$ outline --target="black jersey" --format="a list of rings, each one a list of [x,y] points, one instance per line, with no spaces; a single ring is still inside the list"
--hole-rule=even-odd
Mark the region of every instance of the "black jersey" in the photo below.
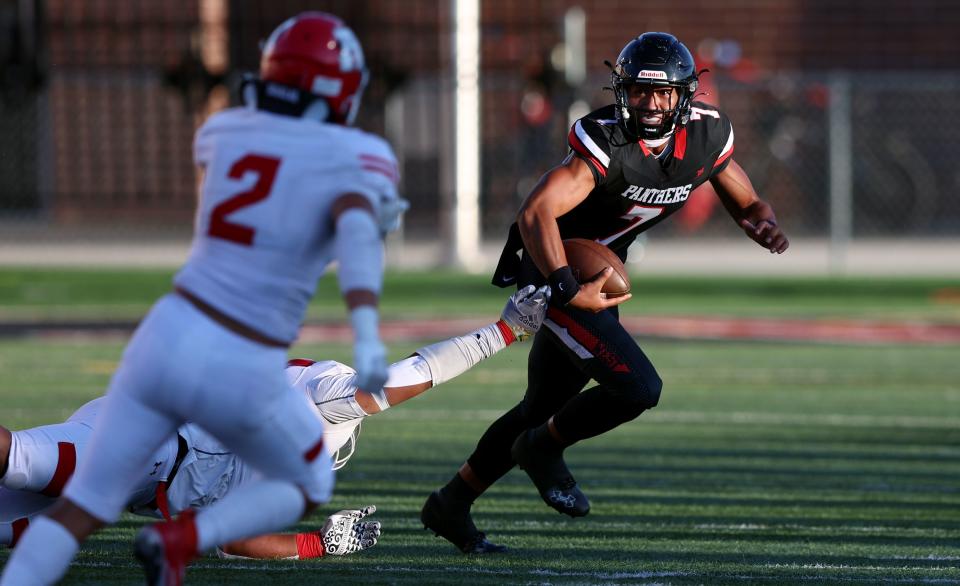
[[[660,222],[683,206],[694,189],[725,168],[734,150],[734,136],[731,123],[725,114],[705,103],[693,101],[689,123],[678,129],[662,153],[655,155],[641,141],[627,137],[616,119],[614,105],[601,108],[576,121],[568,135],[570,155],[584,159],[594,175],[595,187],[579,205],[557,219],[561,238],[587,238],[605,244],[624,259],[627,248],[638,235]],[[513,283],[505,276],[515,274],[515,261],[523,245],[517,226],[513,224],[493,282],[502,287]]]

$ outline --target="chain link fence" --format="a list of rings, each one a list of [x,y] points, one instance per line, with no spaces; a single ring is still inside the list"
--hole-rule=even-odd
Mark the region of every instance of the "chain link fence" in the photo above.
[[[452,2],[427,0],[347,2],[204,0],[3,0],[0,4],[0,230],[7,239],[62,240],[76,233],[185,238],[189,233],[197,183],[190,150],[193,131],[210,112],[229,105],[241,72],[256,70],[258,41],[287,16],[308,8],[337,12],[354,27],[365,48],[373,79],[361,110],[361,126],[391,140],[401,161],[404,193],[412,202],[402,237],[406,242],[449,240],[448,212],[453,203]],[[722,45],[736,54],[705,50],[701,31],[682,32],[676,34],[712,62],[708,96],[731,116],[737,136],[735,156],[794,236],[827,237],[836,226],[837,168],[847,174],[851,237],[960,237],[960,168],[954,162],[960,126],[956,105],[960,72],[932,66],[908,73],[851,67],[827,72],[801,68],[748,67],[750,42]],[[481,137],[481,234],[485,240],[501,240],[520,202],[542,174],[564,156],[571,117],[610,102],[607,74],[599,63],[587,62],[587,78],[572,85],[566,72],[563,17],[574,2],[548,0],[519,4],[492,0],[481,2]],[[613,59],[621,44],[639,31],[679,22],[660,15],[641,19],[639,13],[612,24],[604,2],[581,2],[587,23],[585,54]],[[733,236],[732,225],[711,193],[697,193],[676,218],[656,228],[657,238]],[[930,12],[928,19],[945,19],[960,22],[955,11]],[[849,142],[838,145],[834,133],[838,125],[849,129]]]

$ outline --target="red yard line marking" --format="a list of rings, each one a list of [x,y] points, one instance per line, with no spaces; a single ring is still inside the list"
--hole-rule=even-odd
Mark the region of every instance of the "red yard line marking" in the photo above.
[[[713,317],[663,316],[648,317],[628,316],[620,320],[632,335],[684,339],[719,339],[799,341],[864,344],[960,344],[960,325],[930,324],[911,322],[882,322],[847,320],[759,319]],[[381,325],[381,332],[385,340],[436,339],[460,334],[490,323],[482,319],[461,318],[453,320],[429,319],[410,321],[384,321]],[[328,341],[349,340],[351,335],[350,326],[344,325],[307,325],[301,332],[300,341]]]
[[[886,322],[863,320],[821,319],[757,319],[703,316],[625,316],[621,321],[632,335],[675,339],[708,340],[724,339],[739,340],[767,340],[877,345],[890,344],[945,345],[960,344],[960,324],[935,324],[919,322]],[[385,341],[436,340],[462,334],[492,323],[492,319],[476,318],[441,319],[430,318],[413,320],[387,320],[381,323],[381,332]],[[19,334],[48,339],[115,339],[129,337],[134,325],[105,328],[64,325],[60,327],[46,327],[32,331],[27,327]],[[298,342],[351,342],[353,333],[346,323],[324,324],[313,323],[303,327]]]

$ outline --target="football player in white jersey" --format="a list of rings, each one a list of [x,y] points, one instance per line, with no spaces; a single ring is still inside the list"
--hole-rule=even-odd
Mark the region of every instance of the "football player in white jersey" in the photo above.
[[[295,338],[320,275],[333,260],[339,261],[338,282],[352,322],[357,385],[385,404],[382,387],[387,377],[386,351],[379,338],[377,303],[382,284],[384,234],[396,227],[406,203],[397,194],[397,160],[384,140],[351,127],[367,78],[362,50],[353,32],[338,19],[323,13],[303,13],[278,26],[264,45],[259,79],[245,86],[246,105],[215,114],[196,133],[194,156],[204,175],[189,258],[174,279],[174,291],[157,301],[135,332],[112,379],[88,449],[98,457],[82,459],[57,504],[28,527],[0,575],[0,586],[55,583],[64,575],[81,542],[94,531],[118,519],[147,459],[186,421],[195,421],[263,475],[199,512],[142,528],[134,546],[151,584],[180,584],[187,564],[201,552],[223,543],[275,531],[290,525],[330,497],[334,476],[323,442],[323,423],[304,395],[289,389],[284,376],[287,348]]]
[[[35,515],[52,505],[80,459],[90,456],[87,448],[97,415],[106,398],[100,397],[85,404],[63,423],[12,432],[0,426],[0,545],[13,546]],[[189,509],[201,510],[225,497],[229,492],[257,478],[259,474],[209,434],[193,424],[185,424],[157,450],[143,468],[127,502],[127,509],[139,515],[169,518]],[[418,349],[409,357],[391,365],[384,391],[387,407],[395,406],[461,374],[514,342],[534,336],[542,324],[550,292],[547,286],[537,290],[530,286],[510,296],[498,321],[474,331]],[[357,387],[357,371],[337,361],[289,360],[285,375],[291,386],[307,397],[325,421],[324,442],[327,449],[337,455],[334,468],[342,467],[355,451],[362,420],[383,410],[371,394]],[[380,523],[362,520],[377,509],[373,507],[341,511],[328,518],[320,531],[297,534],[271,534],[239,540],[217,547],[222,557],[303,559],[353,553],[374,546],[380,533]]]

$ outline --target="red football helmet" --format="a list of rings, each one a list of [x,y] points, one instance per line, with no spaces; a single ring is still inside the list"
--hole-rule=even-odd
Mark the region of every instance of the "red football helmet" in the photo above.
[[[351,29],[338,18],[324,12],[305,12],[287,20],[274,30],[263,47],[260,65],[260,78],[264,81],[290,86],[324,98],[330,107],[330,121],[352,125],[368,78],[362,47]]]

